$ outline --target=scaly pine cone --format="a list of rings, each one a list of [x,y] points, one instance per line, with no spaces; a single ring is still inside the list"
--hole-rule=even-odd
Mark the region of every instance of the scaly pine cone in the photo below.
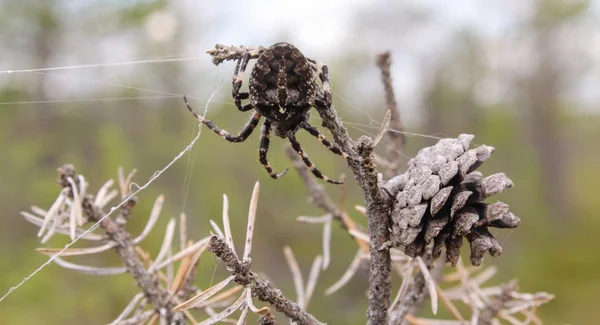
[[[413,257],[423,255],[426,246],[433,241],[433,256],[437,259],[441,254],[441,248],[446,247],[446,261],[456,266],[464,235],[470,243],[471,249],[470,259],[473,265],[480,265],[484,254],[488,252],[495,257],[501,255],[502,249],[487,227],[506,228],[514,228],[520,224],[520,219],[511,213],[507,204],[500,202],[489,204],[481,201],[514,185],[505,174],[500,173],[485,177],[479,172],[474,171],[493,153],[493,147],[483,145],[468,151],[473,135],[463,134],[456,139],[441,139],[435,146],[423,148],[416,156],[408,162],[408,172],[399,176],[404,178],[404,186],[397,194],[392,217],[392,241],[395,246],[404,246],[406,254]]]

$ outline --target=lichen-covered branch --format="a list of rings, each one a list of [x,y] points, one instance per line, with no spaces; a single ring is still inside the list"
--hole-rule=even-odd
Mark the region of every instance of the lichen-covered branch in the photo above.
[[[242,262],[232,250],[223,238],[214,236],[209,239],[208,250],[216,255],[226,266],[229,272],[235,277],[234,281],[238,284],[246,288],[251,290],[252,296],[273,306],[277,311],[281,312],[298,324],[315,325],[323,324],[310,314],[303,310],[295,303],[283,295],[280,290],[272,286],[269,282],[262,279],[256,274],[250,270],[250,265],[249,261]]]
[[[358,182],[364,193],[370,243],[369,299],[368,324],[385,324],[387,320],[387,311],[389,306],[391,291],[390,275],[391,271],[391,261],[389,249],[382,247],[389,239],[389,233],[388,229],[391,205],[388,197],[379,186],[378,174],[373,161],[373,140],[363,135],[356,143],[350,138],[333,105],[329,109],[323,108],[316,108],[323,119],[323,125],[330,130],[336,142],[349,157],[348,163],[352,170],[355,178]]]
[[[213,64],[218,65],[224,61],[239,60],[247,53],[249,53],[251,58],[256,58],[266,49],[260,45],[258,48],[241,46],[240,47],[217,44],[214,48],[206,52],[213,57]]]
[[[335,141],[349,157],[348,163],[353,172],[355,178],[358,182],[364,193],[370,243],[369,295],[368,324],[387,324],[387,312],[389,307],[391,292],[390,274],[391,270],[391,261],[389,249],[382,246],[389,241],[389,233],[388,229],[390,218],[391,205],[390,198],[380,187],[378,174],[373,159],[373,140],[365,136],[361,137],[356,144],[350,137],[333,105],[329,108],[316,107],[323,121],[323,125],[329,129]]]

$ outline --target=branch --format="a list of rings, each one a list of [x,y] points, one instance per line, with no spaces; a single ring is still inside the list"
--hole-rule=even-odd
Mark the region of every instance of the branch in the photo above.
[[[418,271],[414,277],[412,283],[410,283],[407,292],[403,297],[397,308],[391,311],[389,318],[389,325],[398,325],[402,324],[404,319],[411,309],[424,299],[426,290],[426,280],[422,272]],[[424,259],[426,266],[430,268],[433,261],[431,255],[427,255]]]
[[[250,54],[250,58],[255,59],[266,49],[260,45],[258,48],[240,46],[240,47],[221,45],[223,44],[217,44],[214,49],[210,50],[206,52],[213,57],[213,64],[218,65],[224,61],[237,60],[241,60],[245,54]]]
[[[365,136],[361,137],[356,144],[343,126],[340,118],[333,105],[329,108],[316,107],[323,121],[323,125],[330,130],[335,141],[349,157],[347,161],[364,193],[370,243],[369,249],[370,253],[369,290],[368,324],[387,324],[387,313],[390,301],[391,289],[391,260],[388,248],[382,248],[389,240],[389,234],[388,230],[392,203],[389,196],[379,186],[378,173],[375,167],[373,155],[373,140]]]
[[[506,303],[513,299],[511,294],[516,291],[517,285],[516,281],[511,281],[502,287],[502,291],[500,295],[494,298],[480,313],[478,320],[478,324],[484,325],[488,325],[492,324],[493,320],[497,317],[500,310],[504,309]]]
[[[431,274],[435,282],[438,283],[442,280],[443,272],[445,265],[445,258],[440,258],[435,261],[431,258],[423,258],[427,268],[431,270]],[[428,292],[425,292],[425,294],[421,295],[419,300],[413,305],[408,314],[414,316],[419,314],[424,305],[425,301],[429,296]],[[423,273],[419,270],[417,276],[423,277]],[[421,285],[427,285],[424,281]]]
[[[135,250],[135,244],[128,232],[121,226],[108,217],[101,219],[106,215],[102,209],[96,205],[92,196],[87,194],[82,200],[82,204],[83,212],[88,219],[93,222],[97,222],[101,220],[100,226],[106,233],[109,239],[116,243],[115,250],[121,258],[127,270],[136,281],[137,286],[142,290],[147,300],[154,306],[155,310],[166,311],[166,316],[170,323],[183,324],[175,321],[178,320],[183,321],[183,316],[179,313],[174,313],[171,311],[174,306],[170,301],[168,292],[160,286],[158,278],[156,274],[148,272],[143,263],[138,257]],[[72,165],[64,165],[59,171],[60,180],[59,183],[63,188],[71,186],[67,179],[76,179],[76,171]]]
[[[267,314],[263,315],[258,318],[258,323],[261,325],[277,325],[276,319],[275,318],[270,311]]]
[[[391,111],[391,118],[389,127],[393,130],[400,131],[404,131],[404,127],[400,118],[400,114],[395,97],[392,85],[392,81],[390,71],[391,61],[390,56],[390,52],[386,51],[377,55],[377,64],[381,71],[381,79],[385,89],[386,109],[387,110]],[[390,146],[388,147],[387,158],[390,164],[386,169],[388,179],[400,173],[400,162],[402,154],[403,154],[406,141],[404,134],[399,132],[387,132],[387,136],[391,142]]]
[[[331,199],[325,190],[323,185],[317,182],[315,178],[291,146],[287,146],[286,152],[290,160],[292,161],[295,168],[307,187],[310,193],[310,198],[311,202],[332,216],[334,220],[338,220],[345,229],[349,228],[343,220],[343,213]]]
[[[317,182],[315,178],[290,145],[288,146],[286,152],[293,165],[309,190],[311,202],[329,214],[333,219],[337,221],[344,230],[348,232],[353,229],[357,229],[357,226],[351,218],[333,202],[325,190],[323,185]],[[355,237],[353,237],[366,254],[368,251],[368,247],[367,243]]]
[[[290,300],[283,295],[280,290],[272,286],[269,282],[262,279],[256,274],[250,270],[250,262],[246,261],[242,262],[227,244],[225,239],[214,236],[209,240],[208,250],[213,253],[226,265],[229,272],[235,277],[234,281],[238,284],[246,288],[251,290],[252,295],[262,301],[271,304],[277,311],[281,312],[298,324],[323,324],[310,314],[303,310],[295,303]]]
[[[317,110],[323,121],[323,125],[330,130],[335,141],[348,156],[347,162],[364,194],[370,244],[369,297],[368,324],[386,324],[391,293],[391,260],[389,248],[384,247],[389,241],[390,216],[392,205],[391,197],[385,191],[380,188],[378,174],[374,162],[373,151],[374,147],[373,140],[363,135],[356,144],[350,137],[341,120],[334,106],[326,107],[317,104]]]

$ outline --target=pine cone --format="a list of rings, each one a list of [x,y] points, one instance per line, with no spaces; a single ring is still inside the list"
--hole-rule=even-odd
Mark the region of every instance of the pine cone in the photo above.
[[[498,242],[488,230],[488,227],[505,228],[514,228],[520,224],[520,219],[511,213],[507,204],[500,202],[489,204],[481,201],[514,185],[505,174],[500,173],[485,177],[479,172],[475,171],[489,157],[495,148],[485,145],[469,150],[470,143],[474,135],[462,134],[456,139],[441,139],[435,146],[423,148],[416,156],[408,162],[408,171],[400,176],[405,178],[404,186],[397,194],[392,217],[392,241],[395,246],[404,246],[406,254],[413,257],[423,255],[426,246],[433,241],[433,258],[439,257],[444,246],[446,247],[446,261],[456,266],[464,235],[470,243],[471,249],[470,259],[473,265],[480,265],[484,254],[488,252],[495,257],[501,255],[502,249]]]

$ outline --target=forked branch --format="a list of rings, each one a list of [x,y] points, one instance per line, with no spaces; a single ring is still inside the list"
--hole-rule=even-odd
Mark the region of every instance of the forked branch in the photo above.
[[[280,290],[272,286],[269,282],[262,279],[255,273],[250,270],[250,265],[249,261],[242,262],[228,245],[225,239],[214,236],[209,240],[208,250],[216,255],[226,266],[228,270],[234,277],[234,281],[241,286],[251,291],[252,295],[262,301],[270,304],[278,311],[284,314],[296,323],[309,325],[322,324],[313,316],[300,308],[299,305],[284,296]]]

